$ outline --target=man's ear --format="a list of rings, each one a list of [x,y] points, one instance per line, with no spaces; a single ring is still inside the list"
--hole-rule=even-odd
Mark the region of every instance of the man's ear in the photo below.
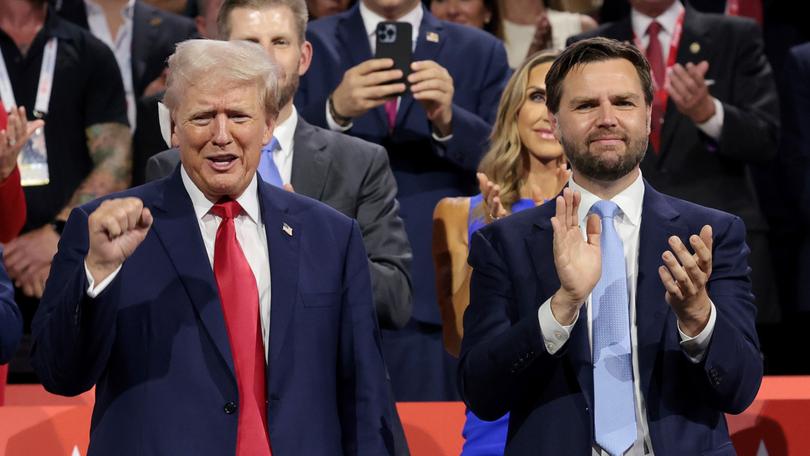
[[[305,41],[301,46],[298,70],[298,75],[303,76],[307,72],[312,60],[313,53],[313,49],[311,44],[309,41]]]
[[[556,114],[554,114],[549,111],[548,116],[551,128],[554,135],[558,142],[561,142],[561,134],[559,129],[559,125]]]
[[[651,121],[652,106],[647,104],[646,109],[647,133],[648,137],[651,133],[651,125],[652,119]]]
[[[273,136],[273,132],[276,125],[276,119],[266,116],[266,128],[264,132],[262,140],[262,144],[264,145],[269,143]]]

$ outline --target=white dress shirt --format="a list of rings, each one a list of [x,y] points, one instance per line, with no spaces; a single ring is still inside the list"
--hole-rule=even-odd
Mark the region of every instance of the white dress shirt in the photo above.
[[[664,62],[667,62],[673,37],[674,30],[676,26],[677,20],[684,8],[680,1],[675,1],[669,8],[657,17],[653,18],[645,15],[634,9],[631,10],[631,21],[634,35],[644,50],[648,47],[649,39],[647,32],[648,27],[654,20],[660,24],[661,28],[658,37],[662,50]],[[707,135],[716,141],[719,141],[721,136],[724,117],[724,110],[721,102],[715,98],[712,98],[715,108],[715,114],[704,122],[695,125]],[[681,42],[679,46],[690,44]]]
[[[135,0],[129,0],[121,11],[123,22],[119,29],[116,37],[112,37],[110,31],[104,11],[100,5],[92,0],[84,0],[89,29],[94,36],[106,44],[114,53],[122,77],[127,105],[127,113],[131,131],[136,128],[136,107],[132,74],[131,47],[133,32],[133,17]]]
[[[288,118],[276,125],[273,131],[273,135],[279,143],[279,147],[273,153],[273,160],[278,170],[283,183],[288,184],[291,182],[291,178],[294,144],[294,134],[297,127],[298,117],[296,108],[293,105],[291,114]]]
[[[256,176],[255,175],[246,189],[236,200],[243,209],[243,213],[234,219],[237,239],[240,245],[256,280],[259,293],[259,300],[262,334],[266,357],[269,349],[270,308],[271,304],[271,280],[268,250],[265,228],[260,211]],[[185,169],[181,165],[181,175],[183,184],[191,200],[210,264],[213,269],[216,233],[222,219],[210,212],[214,204],[206,198],[191,180]],[[119,273],[121,266],[96,286],[85,261],[85,269],[88,281],[88,296],[94,298],[100,294]]]
[[[625,454],[630,455],[653,455],[646,414],[645,400],[640,387],[639,377],[636,305],[639,239],[644,193],[644,185],[640,171],[637,179],[626,189],[610,200],[619,206],[619,212],[614,219],[615,228],[623,243],[625,257],[629,298],[629,315],[631,322],[631,343],[634,392],[636,406],[637,440]],[[553,316],[549,299],[543,303],[538,311],[538,317],[546,348],[550,354],[556,353],[567,341],[575,325],[563,326]],[[709,322],[701,333],[694,337],[689,337],[678,328],[681,340],[681,347],[688,359],[695,363],[701,361],[709,344],[716,319],[716,310],[712,302]],[[569,182],[570,189],[579,191],[582,197],[578,212],[581,230],[586,235],[586,220],[591,208],[600,198],[578,185],[572,178]],[[592,330],[591,297],[589,296],[584,306],[587,313],[587,325],[590,343],[592,347]],[[608,454],[594,444],[593,456],[606,456]]]

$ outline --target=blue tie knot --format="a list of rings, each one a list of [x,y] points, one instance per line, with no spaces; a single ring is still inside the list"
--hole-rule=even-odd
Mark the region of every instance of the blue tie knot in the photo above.
[[[271,140],[262,148],[262,152],[264,153],[268,153],[272,155],[272,154],[275,150],[280,149],[280,145],[276,137],[274,135]]]
[[[590,210],[591,213],[596,213],[601,219],[612,218],[615,216],[619,209],[617,204],[609,200],[600,200],[593,204]]]

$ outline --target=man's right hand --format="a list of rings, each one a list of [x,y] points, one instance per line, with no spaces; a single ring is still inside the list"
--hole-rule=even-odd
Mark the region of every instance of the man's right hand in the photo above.
[[[553,230],[553,252],[556,270],[561,286],[551,299],[551,310],[556,320],[563,325],[573,324],[578,311],[589,295],[601,276],[601,253],[600,246],[601,224],[599,217],[594,214],[588,216],[586,224],[587,240],[583,238],[579,224],[578,213],[581,196],[579,192],[575,192],[569,188],[564,188],[563,195],[556,198],[556,214],[551,219]]]
[[[368,111],[382,105],[394,95],[405,91],[405,83],[385,83],[403,77],[402,70],[390,69],[394,64],[393,60],[389,58],[383,59],[370,59],[346,71],[341,82],[331,95],[335,112],[342,117],[354,118],[362,115]]]
[[[132,197],[127,198],[106,200],[91,214],[88,221],[89,237],[89,250],[85,261],[88,269],[96,283],[101,282],[118,268],[135,250],[145,238],[151,226],[153,220],[150,210],[144,207],[142,200]]]
[[[8,116],[8,123],[5,130],[0,131],[0,181],[5,180],[11,173],[17,165],[18,156],[27,142],[37,129],[44,126],[44,121],[40,120],[36,120],[28,123],[25,107],[21,107],[12,109]]]

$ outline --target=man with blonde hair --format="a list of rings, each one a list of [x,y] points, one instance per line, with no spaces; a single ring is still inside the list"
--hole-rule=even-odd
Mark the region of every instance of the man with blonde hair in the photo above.
[[[382,455],[391,453],[393,407],[380,350],[367,261],[356,222],[313,200],[270,186],[257,177],[260,149],[272,135],[278,113],[278,70],[260,47],[252,43],[193,40],[180,44],[169,61],[170,75],[165,99],[175,126],[171,137],[179,146],[182,164],[172,176],[75,209],[68,221],[35,324],[34,365],[46,389],[57,394],[74,395],[97,386],[89,454],[120,454],[271,455]]]

